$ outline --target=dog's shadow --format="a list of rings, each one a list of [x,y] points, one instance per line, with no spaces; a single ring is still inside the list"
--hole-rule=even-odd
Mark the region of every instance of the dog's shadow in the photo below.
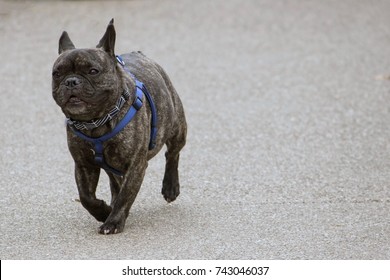
[[[128,219],[129,225],[125,227],[125,230],[134,231],[156,232],[165,230],[170,231],[178,225],[183,224],[191,213],[189,213],[188,206],[183,203],[179,201],[174,202],[169,204],[162,201],[160,203],[156,202],[152,204],[145,206],[135,205],[134,209],[131,211]]]

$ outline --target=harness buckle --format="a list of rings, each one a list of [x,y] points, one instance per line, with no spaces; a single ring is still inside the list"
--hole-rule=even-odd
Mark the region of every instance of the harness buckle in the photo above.
[[[99,165],[99,166],[103,166],[104,165],[104,161],[103,154],[97,153],[95,153],[94,157],[95,163]]]
[[[135,100],[134,100],[133,104],[132,104],[137,111],[143,106],[143,102],[142,99],[138,96],[137,95]]]

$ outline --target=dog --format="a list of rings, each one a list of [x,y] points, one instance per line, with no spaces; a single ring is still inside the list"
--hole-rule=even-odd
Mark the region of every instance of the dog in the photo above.
[[[167,149],[165,155],[166,159],[165,172],[162,183],[162,195],[168,203],[175,200],[180,192],[178,168],[180,152],[186,143],[187,127],[183,105],[170,79],[161,66],[140,52],[131,52],[117,57],[114,52],[116,33],[112,18],[96,48],[79,49],[75,47],[67,32],[63,32],[59,40],[59,56],[53,65],[52,78],[52,94],[55,101],[65,115],[67,122],[67,137],[68,147],[75,164],[75,178],[81,203],[86,210],[102,224],[99,229],[100,234],[114,234],[122,232],[131,207],[141,186],[149,160],[154,157],[166,144]],[[95,193],[102,168],[106,172],[109,178],[111,194],[111,201],[110,205],[96,197]]]

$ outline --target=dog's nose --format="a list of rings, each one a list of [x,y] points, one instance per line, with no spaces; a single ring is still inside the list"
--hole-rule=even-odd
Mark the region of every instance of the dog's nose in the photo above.
[[[82,83],[82,82],[79,78],[75,77],[69,77],[71,78],[67,78],[64,83],[66,87],[70,89],[76,87]]]

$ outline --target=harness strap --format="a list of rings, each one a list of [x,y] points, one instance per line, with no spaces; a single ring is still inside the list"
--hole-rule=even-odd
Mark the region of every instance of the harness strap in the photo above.
[[[94,153],[94,157],[95,163],[99,165],[102,168],[116,175],[122,176],[123,174],[118,170],[110,166],[105,162],[103,154],[103,143],[116,135],[133,119],[137,112],[143,105],[143,93],[142,88],[137,86],[136,97],[131,107],[123,118],[112,131],[100,137],[96,138],[90,137],[84,134],[78,130],[71,126],[70,127],[75,134],[82,139],[92,143],[94,145],[93,149]]]
[[[121,57],[122,56],[116,55],[116,58],[118,62],[123,68],[136,82],[136,86],[141,89],[144,93],[149,103],[152,115],[151,118],[151,132],[149,146],[149,150],[151,150],[156,146],[156,142],[157,132],[158,131],[157,126],[158,123],[157,112],[153,99],[146,87],[143,83],[137,80],[134,74],[130,72],[130,70],[126,67],[125,63]]]
[[[137,79],[136,82],[137,88],[140,88],[145,95],[147,99],[150,106],[152,115],[151,118],[151,132],[149,146],[149,150],[153,150],[156,145],[157,129],[157,113],[155,105],[153,100],[145,85],[139,81]]]

